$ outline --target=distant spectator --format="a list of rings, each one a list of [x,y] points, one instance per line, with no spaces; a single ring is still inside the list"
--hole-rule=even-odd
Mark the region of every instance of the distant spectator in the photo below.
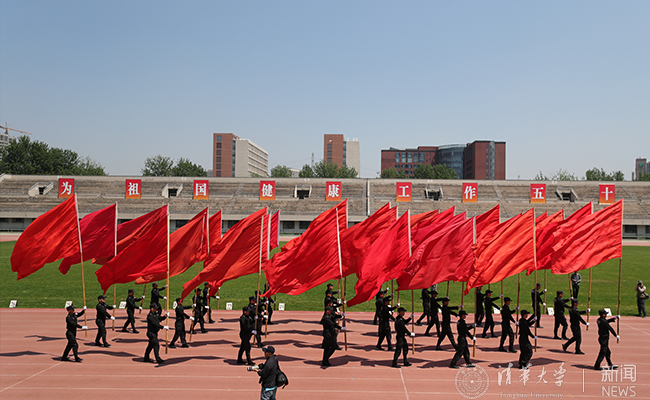
[[[644,286],[642,281],[639,280],[636,287],[636,291],[638,312],[638,316],[646,317],[645,301],[649,297],[646,286]]]
[[[580,288],[581,276],[577,271],[574,271],[570,277],[571,282],[572,286],[573,298],[576,299],[578,298],[579,288]]]

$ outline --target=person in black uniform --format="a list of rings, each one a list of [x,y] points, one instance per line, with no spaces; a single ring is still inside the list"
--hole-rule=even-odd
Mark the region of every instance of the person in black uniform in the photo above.
[[[333,290],[333,284],[329,283],[330,284],[327,284],[326,294],[326,298],[328,293],[332,295],[333,296],[339,293],[338,291]]]
[[[211,316],[211,313],[210,298],[215,298],[215,299],[219,298],[215,295],[210,295],[210,288],[209,284],[205,281],[204,286],[202,293],[203,295],[204,309],[204,313],[206,313],[208,318],[208,323],[215,323]]]
[[[560,339],[557,333],[559,327],[562,326],[562,339],[567,340],[566,333],[568,326],[564,312],[564,308],[568,309],[572,308],[567,305],[568,300],[563,298],[563,291],[559,290],[555,299],[554,300],[554,317],[555,321],[554,326],[554,339]]]
[[[166,296],[161,296],[158,287],[158,283],[154,282],[152,285],[151,297],[150,306],[151,308],[151,305],[156,304],[158,312],[162,312],[162,307],[160,303],[161,298],[165,300],[167,299]],[[161,289],[163,290],[167,288],[167,284]]]
[[[115,318],[109,314],[107,310],[113,310],[114,306],[112,307],[105,304],[105,296],[101,294],[98,298],[98,303],[96,309],[97,313],[95,322],[98,328],[98,331],[95,340],[95,345],[101,347],[110,347],[110,344],[107,343],[105,322],[107,318],[108,319],[115,320]],[[103,344],[101,343],[103,340]]]
[[[573,296],[571,296],[577,300],[578,296],[581,280],[581,275],[576,271],[575,270],[570,277],[571,282],[572,286]]]
[[[376,308],[374,317],[373,321],[373,325],[377,325],[383,304],[383,296],[384,298],[386,292],[380,289],[378,293],[375,298],[375,304]]]
[[[249,314],[253,321],[253,334],[257,343],[257,348],[262,348],[264,345],[261,339],[261,330],[263,319],[263,306],[261,305],[258,306],[256,302],[257,298],[254,296],[250,296],[248,308],[249,308]]]
[[[430,308],[431,299],[431,295],[430,291],[426,288],[421,290],[421,295],[423,310],[423,312],[419,319],[416,321],[416,325],[421,325],[421,321],[426,317],[427,321],[427,326],[429,325],[431,317]]]
[[[188,348],[189,347],[185,339],[186,335],[185,323],[185,319],[189,319],[189,320],[194,322],[195,318],[186,314],[184,310],[193,308],[190,306],[183,306],[181,297],[176,298],[175,319],[175,332],[173,337],[169,345],[170,348],[176,348],[175,344],[176,340],[180,339],[182,349],[183,348]]]
[[[391,297],[389,296],[383,298],[384,302],[380,315],[379,322],[379,326],[378,331],[379,337],[376,348],[378,350],[384,350],[381,346],[384,339],[386,339],[388,346],[388,350],[391,351],[393,350],[391,339],[391,333],[390,320],[394,321],[395,319],[392,315],[393,310],[397,307],[391,307],[390,304]]]
[[[449,307],[450,298],[446,297],[442,299],[443,305],[441,309],[442,315],[441,334],[439,336],[435,350],[443,350],[440,345],[445,338],[449,338],[450,342],[455,350],[458,348],[455,342],[451,328],[451,315],[458,317],[458,314],[453,311],[460,309],[457,306]]]
[[[276,400],[277,382],[277,376],[279,369],[278,361],[275,352],[275,348],[272,346],[267,346],[262,349],[267,362],[259,365],[257,372],[260,377],[259,382],[261,385],[261,400]]]
[[[544,328],[540,325],[541,321],[541,308],[546,306],[542,299],[542,294],[546,292],[546,289],[541,290],[541,284],[537,282],[535,288],[531,292],[531,297],[533,309],[533,314],[536,318],[537,316],[536,323],[537,328]]]
[[[440,338],[440,323],[439,319],[438,312],[441,308],[437,298],[438,294],[437,290],[433,289],[430,293],[431,293],[429,309],[430,315],[431,316],[430,321],[427,326],[424,336],[431,336],[430,330],[435,324],[436,328],[436,335]]]
[[[571,329],[573,337],[566,342],[566,343],[562,345],[562,349],[566,352],[568,347],[574,342],[576,343],[576,349],[575,354],[586,354],[581,351],[581,329],[580,324],[585,324],[587,327],[590,324],[585,322],[581,315],[589,312],[591,310],[584,311],[580,311],[577,309],[579,301],[576,299],[571,300],[572,305],[569,309],[570,321]]]
[[[160,364],[164,362],[159,354],[159,347],[158,332],[162,329],[168,330],[170,327],[161,325],[161,321],[165,320],[168,317],[162,315],[162,311],[158,309],[158,305],[155,303],[150,304],[150,312],[147,317],[147,337],[149,341],[145,353],[143,361],[146,362],[153,362],[150,358],[151,351],[153,350],[155,357],[155,361]]]
[[[336,339],[337,330],[345,330],[344,328],[340,327],[332,316],[333,309],[330,307],[325,308],[325,314],[321,319],[320,323],[323,327],[324,347],[321,365],[325,367],[331,366],[329,360],[338,347]]]
[[[133,333],[136,334],[140,332],[135,328],[135,319],[134,315],[135,313],[135,309],[138,308],[142,311],[142,307],[137,307],[136,303],[141,301],[144,299],[144,295],[140,298],[136,299],[134,296],[134,289],[128,289],[128,295],[126,301],[127,320],[124,325],[121,331],[124,332],[129,332],[127,328],[129,324],[131,324]]]
[[[507,336],[509,339],[509,347],[508,351],[515,354],[514,345],[514,333],[510,324],[510,322],[517,323],[512,316],[513,311],[517,310],[510,310],[509,306],[512,300],[508,297],[504,297],[504,304],[501,308],[501,321],[502,333],[500,341],[500,345],[497,351],[506,352],[504,345]]]
[[[77,318],[81,316],[85,313],[85,307],[81,312],[77,313],[74,312],[75,310],[74,306],[71,305],[66,308],[68,314],[66,318],[66,337],[68,341],[60,361],[72,361],[67,357],[71,349],[75,358],[74,362],[81,362],[82,360],[78,354],[78,344],[76,340],[76,333],[77,329],[81,329],[86,330],[88,326],[82,326],[77,323]]]
[[[268,322],[269,326],[274,324],[272,321],[272,317],[274,310],[274,306],[276,303],[274,299],[270,296],[269,295],[268,300],[266,297],[262,297],[266,300],[264,300],[264,304],[266,304],[267,308],[268,318]],[[268,292],[270,289],[270,285],[268,282],[264,284],[264,293]]]
[[[190,330],[192,334],[196,334],[195,327],[197,323],[199,324],[201,329],[201,333],[208,333],[204,326],[205,322],[204,319],[205,309],[204,300],[201,294],[202,292],[200,288],[197,288],[195,292],[194,303],[193,305],[194,309],[194,320],[191,325]]]
[[[485,315],[484,305],[484,301],[485,295],[481,292],[482,286],[480,286],[475,289],[476,302],[475,306],[476,310],[475,315],[475,324],[478,328],[483,326],[483,319]]]
[[[519,367],[521,369],[527,369],[530,360],[533,354],[533,347],[529,339],[530,338],[537,339],[531,332],[531,326],[535,321],[535,316],[528,318],[529,313],[526,309],[521,311],[521,316],[517,324],[519,327],[519,344],[520,348]]]
[[[395,321],[396,343],[392,365],[393,368],[401,368],[397,363],[401,352],[403,359],[403,366],[409,366],[412,364],[407,361],[408,347],[406,336],[415,337],[415,333],[410,333],[406,326],[414,317],[413,312],[409,319],[404,319],[406,309],[402,307],[397,308],[398,316]]]
[[[460,310],[458,314],[459,315],[459,319],[457,323],[458,343],[455,354],[450,364],[450,368],[458,369],[459,367],[455,364],[463,357],[465,361],[465,367],[470,368],[475,367],[475,365],[471,363],[467,339],[468,337],[474,341],[477,339],[471,334],[470,329],[475,325],[473,324],[467,325],[465,321],[467,314],[464,310]]]
[[[491,333],[491,337],[494,338],[499,337],[494,334],[494,328],[495,324],[493,318],[493,309],[500,309],[494,302],[492,295],[493,291],[488,289],[485,293],[484,303],[485,307],[485,323],[482,335],[482,338],[487,338],[487,333],[489,328]]]
[[[608,312],[602,309],[599,312],[599,317],[597,321],[598,331],[598,341],[600,345],[600,349],[594,368],[596,370],[600,370],[603,359],[606,359],[609,369],[616,369],[619,367],[612,364],[611,357],[611,351],[609,348],[609,335],[610,333],[618,339],[620,340],[620,336],[618,336],[610,324],[620,318],[619,316],[609,319],[606,318]]]
[[[251,345],[250,340],[253,334],[253,320],[250,316],[250,310],[248,306],[244,306],[242,310],[242,314],[239,319],[240,331],[239,336],[241,340],[240,347],[238,353],[237,364],[245,364],[242,358],[245,352],[246,358],[246,363],[249,365],[254,365],[251,358]]]

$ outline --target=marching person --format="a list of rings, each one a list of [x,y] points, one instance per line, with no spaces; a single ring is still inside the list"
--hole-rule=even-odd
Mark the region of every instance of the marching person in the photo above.
[[[638,316],[643,317],[641,318],[646,318],[646,313],[645,304],[645,300],[649,298],[646,287],[641,280],[639,280],[636,287],[636,292],[638,312]]]
[[[129,332],[127,328],[130,323],[132,327],[132,331],[135,335],[140,332],[135,328],[135,319],[134,315],[135,313],[135,309],[138,308],[142,311],[142,307],[137,305],[136,303],[142,301],[144,298],[144,296],[136,299],[134,296],[134,289],[128,289],[128,295],[126,301],[127,320],[122,328],[121,332]]]
[[[568,300],[563,298],[563,291],[559,290],[558,289],[556,298],[554,300],[554,335],[553,339],[561,339],[558,335],[558,329],[561,325],[563,327],[562,332],[562,340],[569,340],[566,336],[566,332],[568,328],[564,312],[565,308],[570,310],[572,308],[567,305]],[[579,348],[579,344],[577,347]]]
[[[438,312],[441,308],[437,298],[438,294],[437,290],[433,289],[431,292],[429,311],[430,313],[430,321],[427,326],[424,336],[431,336],[430,330],[435,324],[436,330],[436,335],[440,338],[440,328],[441,328],[439,319]]]
[[[475,306],[476,310],[475,315],[475,324],[478,328],[483,326],[483,319],[485,315],[484,306],[484,301],[485,295],[481,292],[482,286],[478,286],[475,290]]]
[[[396,343],[392,365],[393,368],[401,368],[397,363],[401,352],[403,357],[403,366],[411,366],[407,359],[408,349],[408,343],[405,336],[415,337],[415,333],[410,333],[406,326],[414,317],[412,313],[410,318],[404,319],[406,309],[402,307],[397,308],[398,316],[395,321],[396,339]]]
[[[546,306],[542,299],[542,294],[548,290],[546,289],[541,290],[541,284],[537,282],[535,288],[531,292],[531,297],[533,309],[533,316],[536,317],[536,328],[544,328],[540,325],[541,323],[541,308]]]
[[[391,332],[390,321],[396,319],[392,316],[392,312],[398,307],[391,307],[390,304],[391,297],[389,296],[383,298],[384,302],[380,315],[379,322],[379,326],[378,331],[379,337],[376,348],[378,350],[384,350],[381,346],[384,339],[386,339],[388,347],[388,351],[392,351],[393,349],[391,338]]]
[[[251,358],[251,345],[250,340],[254,332],[253,327],[253,321],[250,315],[250,310],[248,306],[244,306],[242,310],[242,314],[239,319],[240,329],[239,338],[240,336],[241,341],[237,360],[237,364],[244,364],[242,357],[245,352],[246,358],[246,363],[249,365],[254,365]]]
[[[430,308],[431,298],[431,294],[427,288],[421,289],[421,295],[423,310],[422,314],[415,324],[419,326],[421,325],[421,321],[426,317],[427,321],[427,326],[429,325],[431,317]]]
[[[115,320],[115,318],[109,314],[107,310],[113,310],[116,306],[109,306],[105,304],[105,295],[98,295],[98,303],[96,307],[97,314],[95,322],[98,328],[98,331],[95,340],[95,345],[101,347],[110,347],[110,344],[107,343],[105,322],[107,318],[108,319]],[[103,344],[101,343],[103,340]]]
[[[260,400],[275,400],[276,398],[277,385],[276,381],[279,370],[278,360],[275,354],[275,348],[272,346],[267,346],[262,349],[267,362],[260,365],[257,372],[260,377],[259,382],[262,387]]]
[[[262,297],[265,299],[264,304],[268,305],[267,306],[268,319],[267,324],[271,325],[275,324],[272,321],[272,316],[274,312],[274,306],[277,302],[270,296],[269,295],[268,300],[266,297]],[[264,293],[268,292],[270,289],[270,285],[267,281],[264,285]]]
[[[385,292],[380,289],[378,293],[375,297],[375,307],[376,307],[373,321],[373,325],[377,325],[384,302],[383,301],[383,297],[384,297],[386,292]]]
[[[514,333],[510,324],[512,322],[518,324],[512,316],[513,311],[517,311],[517,308],[511,311],[509,307],[512,300],[508,297],[504,297],[504,304],[501,308],[501,323],[502,333],[500,341],[500,345],[497,351],[504,352],[508,352],[515,353],[514,346]],[[507,351],[504,347],[506,336],[509,340],[509,347]]]
[[[613,318],[607,319],[607,311],[602,308],[599,312],[599,317],[597,321],[598,329],[598,341],[600,345],[600,349],[594,368],[596,370],[600,370],[603,359],[606,359],[609,369],[616,369],[619,367],[612,364],[611,357],[611,351],[609,348],[609,337],[610,333],[618,339],[620,340],[620,336],[618,336],[610,324],[620,318],[620,315]]]
[[[205,311],[205,307],[203,298],[201,294],[202,292],[200,288],[197,288],[195,292],[194,303],[193,305],[194,309],[194,320],[191,325],[190,330],[191,334],[196,334],[195,325],[198,323],[201,329],[201,333],[207,333],[207,330],[204,325],[205,324],[204,317]]]
[[[471,334],[470,329],[475,325],[473,324],[467,325],[465,321],[467,314],[464,310],[460,310],[458,314],[459,315],[459,319],[457,323],[458,343],[455,354],[450,364],[450,368],[458,369],[459,368],[456,364],[462,357],[465,361],[465,367],[469,368],[476,367],[471,362],[467,339],[468,337],[474,341],[477,339]],[[487,308],[487,302],[486,304],[486,310]]]
[[[579,301],[576,298],[571,300],[572,305],[569,309],[570,321],[571,329],[573,337],[566,342],[566,343],[562,345],[562,348],[566,353],[568,346],[575,342],[575,354],[586,354],[581,351],[581,329],[580,324],[585,324],[588,328],[589,323],[585,322],[581,315],[588,313],[590,309],[585,310],[587,311],[580,311],[577,309]]]
[[[581,279],[581,275],[576,271],[574,271],[570,277],[571,282],[572,286],[573,298],[576,299],[578,298],[578,295],[580,287]]]
[[[208,317],[208,323],[213,323],[217,322],[213,320],[211,316],[210,298],[214,298],[216,299],[219,297],[215,295],[210,295],[210,287],[207,281],[206,283],[205,281],[204,286],[202,293],[203,294],[204,312],[205,313],[206,313]]]
[[[77,319],[85,313],[86,307],[83,308],[81,312],[75,314],[75,309],[73,305],[66,307],[68,315],[66,317],[66,334],[67,344],[60,361],[71,361],[68,357],[69,352],[72,350],[75,362],[81,362],[82,360],[78,354],[78,344],[76,338],[76,333],[77,329],[87,330],[88,326],[82,326],[78,324]]]
[[[248,308],[249,308],[249,314],[253,321],[253,334],[257,343],[257,348],[262,348],[264,345],[261,339],[261,329],[263,322],[264,313],[263,311],[264,309],[262,305],[258,306],[256,302],[257,298],[254,296],[250,296]]]
[[[448,338],[452,345],[455,351],[458,348],[455,342],[451,328],[451,315],[458,317],[458,314],[452,310],[459,310],[458,306],[449,307],[450,298],[446,297],[442,299],[443,305],[441,309],[442,315],[442,324],[441,335],[439,335],[437,343],[435,350],[443,350],[440,345],[445,338]]]
[[[150,303],[150,307],[151,309],[151,305],[156,304],[157,308],[156,309],[160,312],[162,311],[162,307],[160,303],[161,298],[165,300],[168,298],[165,296],[161,296],[158,287],[158,283],[154,282],[152,285],[151,298]],[[161,289],[163,290],[167,288],[167,284]]]
[[[338,291],[333,290],[333,284],[328,282],[326,292],[326,298],[328,293],[332,295],[333,296],[339,293]]]
[[[494,328],[495,324],[493,318],[493,310],[500,308],[493,302],[492,295],[493,291],[488,289],[485,293],[484,302],[485,307],[484,311],[485,315],[485,323],[482,335],[482,338],[487,338],[487,333],[489,328],[491,333],[491,337],[494,338],[499,337],[494,334]]]
[[[161,321],[166,320],[167,315],[162,316],[162,311],[158,309],[158,305],[152,302],[150,306],[150,312],[147,317],[147,337],[149,341],[145,353],[143,361],[146,362],[154,362],[150,358],[151,351],[153,350],[155,358],[155,362],[159,364],[163,363],[164,361],[160,356],[159,351],[159,347],[158,333],[161,329],[168,330],[170,327],[161,325]]]
[[[534,316],[527,318],[530,313],[526,310],[522,310],[520,320],[516,323],[519,327],[519,344],[520,348],[519,369],[527,369],[531,358],[533,354],[533,347],[529,339],[530,338],[537,339],[537,337],[533,335],[530,328],[535,321],[536,317]]]
[[[180,339],[182,349],[183,348],[188,348],[189,346],[186,341],[185,319],[189,319],[189,320],[194,322],[195,318],[186,314],[184,310],[193,308],[190,306],[183,306],[181,297],[176,298],[175,317],[175,332],[173,337],[169,345],[169,348],[176,348],[175,344],[176,340]]]
[[[323,355],[321,366],[326,367],[331,366],[329,360],[338,347],[336,339],[337,330],[345,330],[345,327],[340,327],[332,316],[333,307],[326,307],[325,314],[321,319],[320,323],[323,327],[324,346]]]

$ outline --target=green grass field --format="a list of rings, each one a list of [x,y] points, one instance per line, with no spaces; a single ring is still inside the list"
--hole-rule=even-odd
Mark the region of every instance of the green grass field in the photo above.
[[[71,300],[78,306],[83,304],[81,266],[75,264],[67,275],[62,275],[58,270],[58,263],[50,264],[33,274],[19,281],[11,270],[10,257],[15,242],[1,242],[0,247],[0,307],[7,308],[11,300],[17,300],[17,308],[63,308],[66,301]],[[624,246],[623,251],[623,270],[621,286],[621,315],[636,315],[636,300],[634,288],[638,279],[650,284],[650,247]],[[618,260],[611,260],[593,268],[591,307],[593,315],[599,308],[610,307],[615,314],[618,295]],[[220,309],[225,309],[225,302],[232,302],[234,310],[240,310],[257,288],[258,276],[253,274],[225,283],[221,289]],[[277,295],[277,303],[285,303],[285,310],[322,310],[325,285],[321,285],[299,296]],[[90,308],[96,306],[96,297],[102,293],[94,272],[100,267],[86,262],[84,266],[87,304]],[[547,274],[547,304],[551,306],[556,290],[563,290],[568,298],[569,290],[569,280],[567,275],[556,276]],[[170,300],[180,295],[183,283],[195,276],[201,266],[195,265],[183,274],[170,278]],[[530,294],[534,283],[534,277],[521,274],[520,304],[522,308],[530,308],[531,298]],[[143,285],[121,284],[117,286],[117,304],[126,298],[128,288],[134,288],[137,296],[143,294]],[[503,281],[504,294],[515,300],[517,296],[517,276]],[[587,307],[589,270],[581,272],[583,279],[579,297],[583,308]],[[454,306],[461,302],[461,283],[451,283],[448,290]],[[410,310],[412,297],[410,291],[399,294],[402,305]],[[374,301],[352,307],[349,311],[374,311]],[[347,298],[353,297],[356,276],[347,278]],[[414,294],[416,314],[422,310],[418,290]],[[473,296],[469,295],[465,300],[467,312],[473,312]],[[438,286],[438,292],[444,296],[447,291],[447,284],[443,283]],[[113,288],[107,292],[107,304],[113,304]],[[494,284],[491,289],[498,295],[500,291],[500,284]],[[544,285],[545,273],[539,272],[538,281]],[[147,285],[145,305],[148,303],[151,286]],[[332,281],[336,288],[339,282]]]

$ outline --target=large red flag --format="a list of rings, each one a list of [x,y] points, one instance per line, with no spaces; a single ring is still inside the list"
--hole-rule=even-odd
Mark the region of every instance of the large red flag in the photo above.
[[[569,232],[571,228],[582,221],[592,213],[592,203],[588,203],[564,220],[558,219],[554,222],[550,222],[543,227],[537,235],[537,269],[551,269],[552,264],[553,248],[557,242],[561,237],[554,234],[557,232]],[[533,271],[529,270],[529,274]]]
[[[209,230],[208,228],[209,235],[209,239],[208,248],[206,258],[208,253],[209,255],[210,250],[218,244],[222,237],[222,210],[220,210],[209,218],[208,222]]]
[[[535,221],[536,227],[536,238],[537,260],[537,269],[550,269],[550,264],[548,264],[548,268],[540,268],[541,263],[540,260],[540,244],[544,243],[542,239],[545,235],[549,228],[555,230],[555,227],[564,220],[563,215],[563,210],[560,210],[555,213],[549,216],[546,212],[537,217]],[[527,275],[531,275],[535,270],[527,270]]]
[[[270,243],[269,248],[272,250],[279,246],[279,234],[280,228],[279,230],[280,209],[276,213],[271,216],[270,225]]]
[[[356,273],[359,261],[369,246],[387,229],[397,220],[397,208],[391,208],[389,202],[365,220],[349,228],[341,233],[341,250],[343,277]]]
[[[534,268],[535,249],[534,244],[534,208],[525,213],[514,217],[500,224],[492,230],[484,235],[484,237],[473,246],[475,262],[464,294],[468,294],[471,288],[498,282],[510,276],[514,275],[527,269]]]
[[[400,276],[410,257],[410,245],[409,234],[410,212],[407,211],[369,247],[359,263],[358,269],[356,273],[358,280],[355,286],[355,297],[347,302],[350,307],[372,299],[384,283]]]
[[[127,283],[131,282],[142,275],[143,269],[151,263],[162,253],[167,258],[168,234],[169,236],[168,204],[156,210],[156,215],[147,222],[147,231],[142,231],[138,238],[123,250],[119,250],[118,254],[96,271],[97,278],[104,292],[112,285],[118,283]]]
[[[439,210],[432,210],[427,212],[411,215],[411,227],[412,231],[418,228],[420,224],[426,224],[430,219],[434,218],[439,214]]]
[[[79,222],[80,234],[82,242],[83,254],[84,261],[99,257],[110,257],[114,256],[116,249],[117,204],[115,204],[94,212],[83,217]],[[71,265],[81,263],[81,254],[77,251],[74,255],[69,256],[62,260],[59,269],[62,274],[67,274]]]
[[[338,215],[340,207],[337,206],[323,213],[311,223],[308,229],[299,237],[303,238],[289,249],[276,254],[265,264],[265,272],[267,280],[270,285],[270,290],[263,295],[268,296],[278,293],[284,293],[292,295],[298,295],[329,280],[341,277],[342,272],[340,264],[339,239],[341,224]]]
[[[498,204],[488,211],[480,215],[476,216],[476,240],[479,241],[487,233],[493,228],[497,226],[500,222],[500,204]]]
[[[175,276],[184,272],[196,263],[200,261],[203,254],[203,250],[207,248],[207,235],[206,226],[208,209],[206,208],[195,216],[185,225],[170,234],[169,241],[169,277]],[[166,279],[168,274],[167,255],[167,249],[165,248],[163,253],[159,254],[151,263],[142,270],[141,275],[136,281],[137,284],[151,283]]]
[[[262,229],[267,208],[263,208],[241,220],[228,230],[216,247],[211,249],[210,254],[204,263],[204,269],[195,277],[184,284],[182,297],[186,297],[195,288],[203,282],[210,282],[210,287],[216,288],[221,286],[223,282],[259,271],[262,253],[261,248],[263,244]]]
[[[472,251],[474,219],[469,219],[464,221],[448,226],[434,234],[415,249],[403,273],[397,280],[400,290],[416,290],[430,287],[431,285],[446,281],[467,281],[474,260]]]
[[[555,232],[559,239],[554,247],[552,269],[552,274],[568,274],[583,269],[589,268],[611,259],[622,257],[622,231],[623,199],[591,215],[572,227],[569,232]]]
[[[339,203],[334,207],[338,210],[338,214],[339,230],[341,233],[347,229],[348,222],[348,218],[347,199]],[[303,239],[304,232],[303,234],[291,240],[284,245],[281,250],[282,251],[288,250],[298,245]],[[319,223],[320,218],[326,218],[330,215],[326,211],[314,219],[310,224]]]
[[[421,243],[429,236],[434,233],[440,228],[440,224],[444,224],[452,218],[454,218],[455,207],[453,206],[442,212],[420,220],[416,224],[411,226],[411,234],[412,248],[416,247]],[[462,213],[464,219],[465,214]]]
[[[10,259],[13,272],[18,274],[17,281],[35,272],[48,263],[73,255],[79,251],[80,247],[79,242],[78,215],[75,195],[34,220],[19,237],[15,245]]]

